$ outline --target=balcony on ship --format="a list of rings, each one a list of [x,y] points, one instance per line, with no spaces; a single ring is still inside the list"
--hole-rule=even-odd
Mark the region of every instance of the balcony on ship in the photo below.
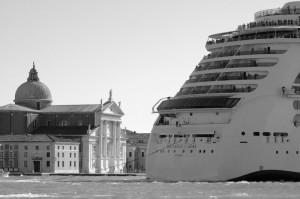
[[[260,71],[255,71],[257,72],[250,71],[252,72],[228,72],[222,73],[220,77],[219,76],[218,81],[236,80],[257,80],[265,78],[268,74],[268,72]]]
[[[254,91],[256,89],[257,85],[251,84],[247,85],[243,84],[238,85],[236,84],[234,85],[216,85],[212,87],[209,91],[209,93],[246,93]]]
[[[254,91],[257,87],[257,85],[255,84],[227,84],[229,85],[224,84],[222,85],[215,85],[213,86],[209,85],[205,86],[187,87],[181,88],[179,92],[176,95],[176,97],[181,96],[187,95],[204,94],[214,94],[219,93],[217,94],[236,93],[248,93]]]
[[[300,37],[299,28],[299,26],[294,25],[290,25],[291,22],[287,21],[280,22],[280,20],[279,19],[279,24],[283,24],[287,23],[287,25],[279,25],[269,26],[262,28],[259,24],[259,26],[255,25],[239,26],[238,30],[234,31],[233,31],[229,34],[228,32],[224,33],[221,33],[209,36],[208,40],[206,44],[207,49],[209,50],[214,48],[214,46],[218,48],[223,45],[219,44],[226,43],[240,41],[254,40],[267,39],[276,39],[281,38],[292,39],[296,39]],[[248,23],[251,24],[253,23]]]

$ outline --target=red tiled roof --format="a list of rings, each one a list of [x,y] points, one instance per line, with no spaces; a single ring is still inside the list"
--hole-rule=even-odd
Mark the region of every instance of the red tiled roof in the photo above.
[[[37,110],[31,109],[29,108],[14,104],[8,104],[4,106],[2,106],[0,107],[0,111],[14,111],[29,112],[40,112]]]

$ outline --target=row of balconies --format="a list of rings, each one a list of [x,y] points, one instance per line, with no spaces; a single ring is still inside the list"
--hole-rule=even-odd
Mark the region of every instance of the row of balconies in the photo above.
[[[251,55],[269,54],[282,54],[286,52],[286,50],[271,50],[270,48],[266,48],[263,50],[254,50],[254,49],[243,51],[236,51],[232,50],[228,52],[223,52],[221,53],[217,52],[211,53],[203,57],[203,60],[211,59],[215,58],[224,57],[234,56]]]
[[[224,62],[211,62],[203,64],[198,64],[195,69],[195,71],[199,71],[208,70],[216,69],[233,68],[251,67],[266,67],[273,66],[278,62],[259,62],[253,61],[249,63],[232,63],[228,64],[229,62],[230,61],[226,61]]]

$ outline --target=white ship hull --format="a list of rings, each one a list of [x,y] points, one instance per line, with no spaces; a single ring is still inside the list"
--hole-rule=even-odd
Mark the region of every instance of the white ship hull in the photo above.
[[[293,38],[282,38],[277,35],[279,30],[274,24],[275,34],[274,38],[258,39],[257,31],[263,32],[262,28],[251,31],[256,33],[254,40],[232,41],[228,43],[216,43],[211,46],[207,46],[208,50],[220,48],[217,57],[203,59],[200,64],[212,64],[219,61],[228,61],[231,67],[208,69],[195,70],[191,76],[200,77],[198,81],[190,80],[183,85],[181,94],[165,101],[157,109],[160,115],[154,125],[148,145],[147,166],[147,178],[151,180],[166,181],[217,181],[240,180],[300,180],[300,120],[300,94],[299,90],[300,86],[298,78],[300,70],[300,29],[298,25],[294,27],[298,34]],[[224,104],[222,108],[218,104],[205,108],[200,103],[190,102],[194,97],[196,101],[207,99],[213,99],[214,96],[226,100],[233,98],[237,98],[239,102],[231,106]],[[265,52],[260,54],[251,53],[256,50],[265,46],[272,49],[285,51],[283,53]],[[224,85],[231,85],[243,86],[239,92],[226,91],[222,90]],[[224,50],[232,46],[237,46],[231,57],[220,56]],[[255,59],[255,68],[237,64],[251,59]],[[242,71],[249,76],[229,79],[226,75],[230,75]],[[196,86],[211,86],[207,92],[195,93]],[[219,76],[214,80],[203,80],[205,74],[214,73]],[[263,76],[260,80],[248,78],[252,71]],[[277,60],[273,66],[260,65],[256,63],[262,60],[264,63]],[[300,2],[291,2],[294,8],[300,11]],[[293,17],[293,14],[285,15],[274,16],[275,21],[280,17]],[[253,51],[248,55],[241,55],[249,49]],[[185,102],[194,103],[194,107],[190,105],[181,105]],[[245,85],[249,85],[249,91],[244,91]],[[256,25],[260,20],[267,20],[256,17]],[[211,92],[216,88],[221,88],[216,92]],[[272,20],[272,16],[268,16],[268,20]],[[212,59],[211,63],[204,59]]]

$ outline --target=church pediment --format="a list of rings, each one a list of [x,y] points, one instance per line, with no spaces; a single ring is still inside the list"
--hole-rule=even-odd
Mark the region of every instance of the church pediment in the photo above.
[[[112,101],[113,102],[111,102],[105,106],[103,108],[102,113],[117,115],[121,115],[123,116],[124,114],[122,110],[120,108],[116,103]]]

